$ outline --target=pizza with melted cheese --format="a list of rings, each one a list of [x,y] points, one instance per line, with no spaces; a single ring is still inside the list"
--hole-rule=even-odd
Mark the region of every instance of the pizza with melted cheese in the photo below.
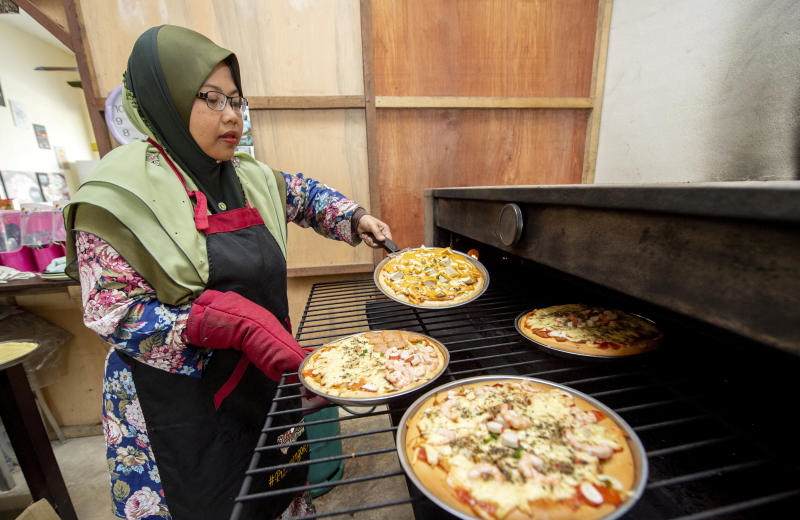
[[[663,336],[659,329],[650,321],[638,316],[619,310],[581,304],[568,304],[535,309],[521,316],[517,324],[520,331],[536,342],[546,346],[568,352],[595,356],[614,357],[636,355],[653,349],[660,345]]]
[[[400,252],[389,257],[378,273],[378,282],[382,290],[388,295],[401,302],[426,307],[446,307],[465,303],[480,294],[486,285],[486,277],[470,258],[449,248],[431,248],[421,247]]]
[[[361,333],[331,342],[316,349],[304,362],[301,373],[305,383],[310,389],[327,396],[347,398],[365,398],[389,395],[414,388],[430,381],[442,372],[445,363],[444,346],[427,336],[400,330],[385,330]]]
[[[588,402],[560,388],[524,379],[507,379],[467,384],[439,392],[426,400],[408,420],[405,444],[406,456],[413,471],[427,490],[457,509],[484,519],[497,520],[599,518],[612,512],[631,498],[637,477],[634,461],[625,432],[618,424]]]

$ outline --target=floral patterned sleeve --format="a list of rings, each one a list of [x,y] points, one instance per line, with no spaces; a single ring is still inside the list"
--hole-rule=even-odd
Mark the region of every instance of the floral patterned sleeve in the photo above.
[[[142,362],[165,371],[199,377],[208,357],[206,350],[186,345],[180,334],[185,328],[191,304],[177,306],[164,304],[157,300],[155,292],[139,274],[106,242],[91,233],[78,231],[76,235],[76,246],[84,312],[84,323],[115,348]]]
[[[343,241],[351,245],[356,245],[360,243],[360,238],[352,233],[350,220],[359,205],[332,188],[311,178],[306,177],[301,173],[291,175],[281,172],[287,184],[287,198],[286,205],[287,221],[294,222],[302,227],[311,227],[318,233],[326,237]]]

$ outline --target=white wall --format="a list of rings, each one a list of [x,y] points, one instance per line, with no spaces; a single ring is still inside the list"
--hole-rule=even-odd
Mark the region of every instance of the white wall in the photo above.
[[[66,80],[79,80],[78,72],[45,72],[32,70],[37,66],[76,66],[75,56],[16,27],[7,17],[28,15],[2,14],[0,18],[0,79],[6,106],[0,106],[0,170],[12,170],[54,172],[60,172],[53,147],[63,147],[70,162],[97,158],[97,154],[90,149],[93,139],[82,89],[67,86]],[[18,101],[23,105],[28,117],[28,123],[23,129],[15,126],[8,100]],[[32,125],[36,123],[45,126],[51,149],[39,149]]]
[[[596,173],[597,183],[617,183],[800,179],[800,0],[614,0]]]

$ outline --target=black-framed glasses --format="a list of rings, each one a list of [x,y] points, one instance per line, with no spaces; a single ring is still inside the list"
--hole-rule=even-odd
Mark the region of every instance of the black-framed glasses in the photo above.
[[[208,107],[213,110],[218,111],[223,111],[229,101],[232,109],[237,113],[241,113],[248,105],[247,99],[239,95],[233,96],[228,96],[221,92],[216,91],[198,92],[196,97],[205,100]]]

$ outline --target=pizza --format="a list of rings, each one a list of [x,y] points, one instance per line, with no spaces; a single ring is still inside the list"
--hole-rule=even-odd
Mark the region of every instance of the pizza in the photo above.
[[[659,329],[650,321],[639,316],[619,310],[581,304],[567,304],[531,310],[520,317],[517,324],[520,331],[525,335],[536,342],[556,349],[573,353],[608,357],[636,355],[656,348],[661,342],[663,336]]]
[[[346,398],[364,398],[390,395],[420,386],[430,381],[443,371],[445,364],[444,347],[433,339],[423,335],[397,330],[385,330],[361,333],[326,344],[315,350],[303,363],[301,374],[306,385],[312,390],[325,395]]]
[[[494,379],[445,389],[426,399],[408,419],[405,443],[405,456],[413,472],[427,491],[456,509],[484,519],[499,520],[599,518],[609,514],[632,498],[638,475],[625,431],[614,421],[587,401],[561,388],[525,379]]]
[[[480,295],[487,282],[486,277],[476,265],[475,261],[464,255],[449,248],[422,248],[406,250],[388,257],[378,273],[377,280],[380,287],[387,295],[401,302],[426,307],[446,307],[464,303]]]

